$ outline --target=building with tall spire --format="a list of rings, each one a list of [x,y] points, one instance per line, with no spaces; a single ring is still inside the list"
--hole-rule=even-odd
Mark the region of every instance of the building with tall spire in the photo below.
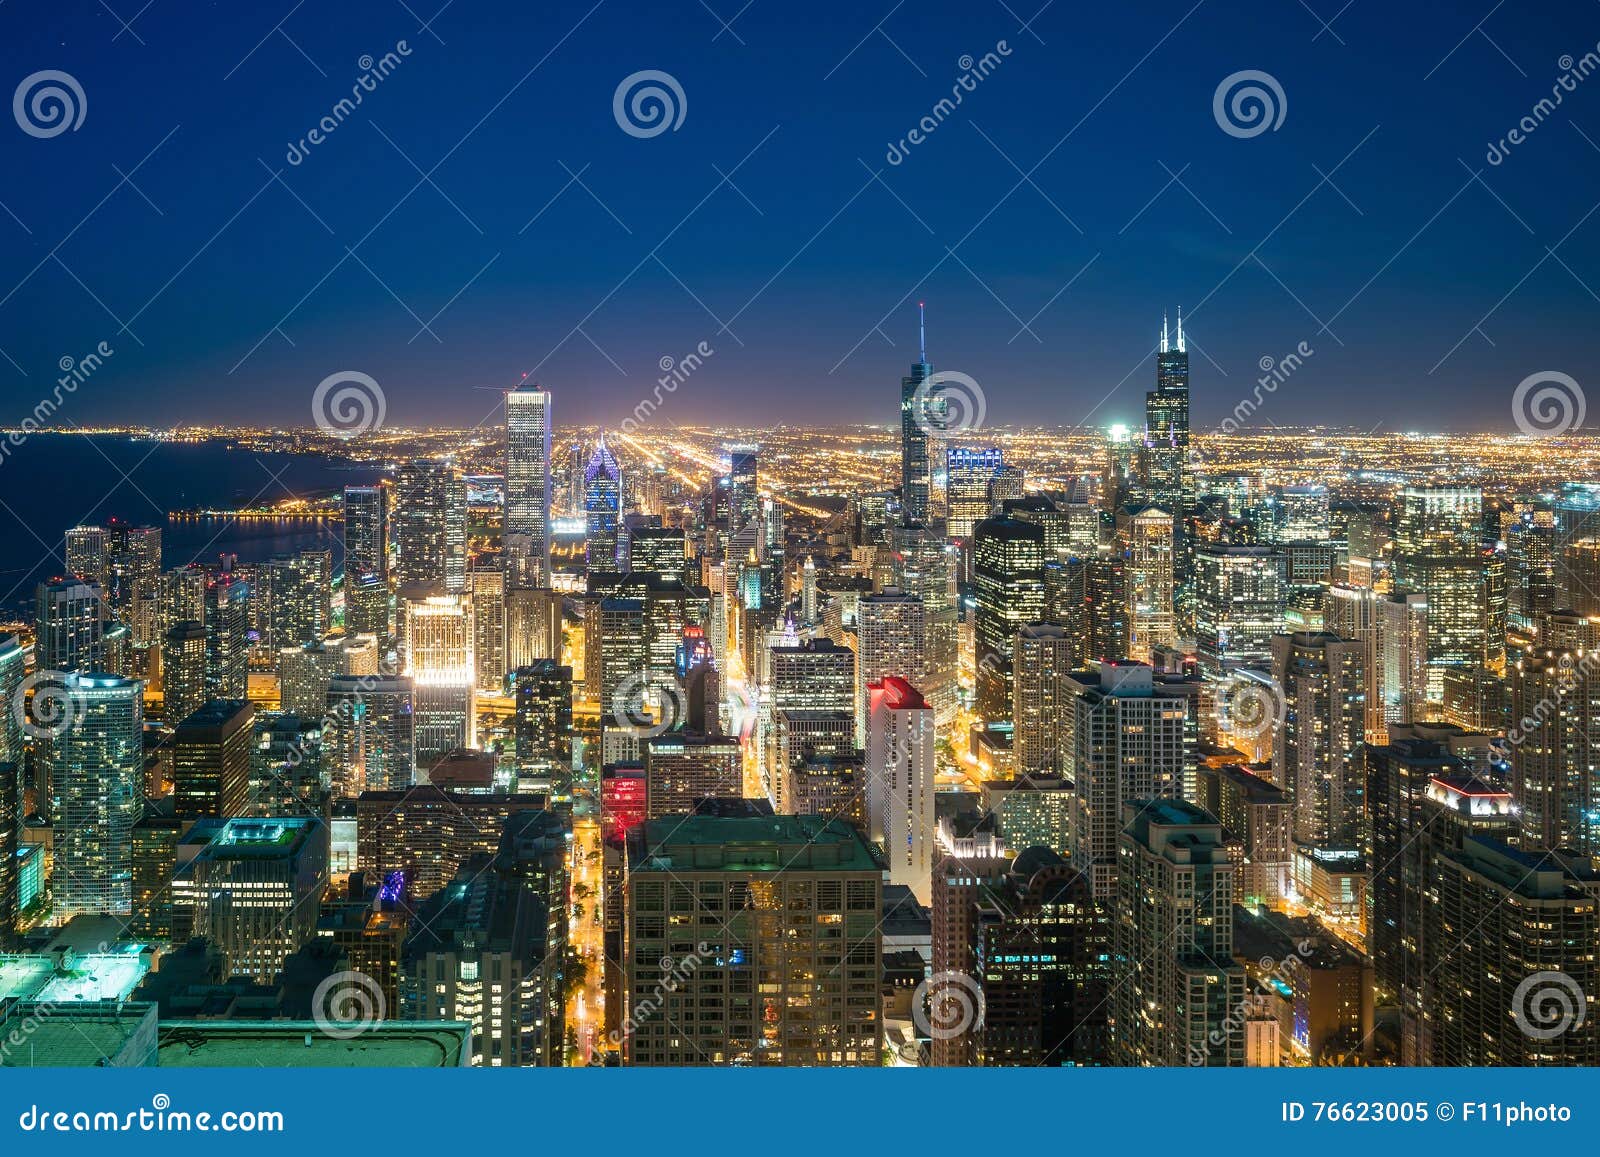
[[[504,533],[507,589],[526,589],[549,585],[550,523],[550,479],[552,394],[536,384],[524,382],[506,394],[506,457]]]
[[[623,514],[623,484],[621,467],[606,445],[603,432],[585,470],[585,500],[587,565],[590,571],[614,571],[619,569],[619,536]]]
[[[932,471],[930,456],[928,411],[932,400],[919,392],[934,370],[926,356],[924,303],[919,302],[919,358],[901,384],[901,503],[904,521],[926,523],[930,513]]]

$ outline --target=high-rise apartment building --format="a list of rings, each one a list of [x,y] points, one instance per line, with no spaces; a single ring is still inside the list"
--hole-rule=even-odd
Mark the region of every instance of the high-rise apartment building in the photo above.
[[[1112,988],[1112,1056],[1122,1065],[1233,1067],[1244,1065],[1245,969],[1233,960],[1234,867],[1219,823],[1201,808],[1182,800],[1136,800],[1125,804],[1119,843],[1113,950],[1121,972]]]
[[[919,691],[904,679],[890,676],[867,686],[868,710],[865,768],[869,833],[884,848],[888,864],[888,883],[909,887],[921,903],[930,903],[932,896],[932,872],[936,851],[935,811],[936,731],[933,710]]]
[[[1341,638],[1328,632],[1301,632],[1273,637],[1273,677],[1283,700],[1283,721],[1274,731],[1274,779],[1283,785],[1292,803],[1295,841],[1326,850],[1360,848],[1365,785],[1357,763],[1365,735],[1366,650],[1361,641]]]

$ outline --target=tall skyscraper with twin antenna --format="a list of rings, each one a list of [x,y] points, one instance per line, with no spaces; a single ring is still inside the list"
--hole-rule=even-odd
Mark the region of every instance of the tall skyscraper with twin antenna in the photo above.
[[[1178,518],[1194,504],[1194,485],[1188,462],[1190,431],[1189,408],[1189,363],[1180,309],[1178,316],[1175,343],[1170,337],[1167,321],[1164,315],[1156,362],[1156,388],[1146,393],[1146,428],[1140,463],[1140,481],[1145,501],[1159,505]]]

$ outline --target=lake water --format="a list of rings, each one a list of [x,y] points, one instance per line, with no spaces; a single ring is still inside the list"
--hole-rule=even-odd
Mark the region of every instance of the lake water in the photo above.
[[[167,521],[168,511],[196,508],[226,509],[265,504],[288,496],[311,497],[336,492],[346,485],[372,483],[381,476],[375,468],[316,455],[265,454],[229,448],[225,443],[181,444],[126,437],[36,434],[0,460],[0,611],[31,608],[33,585],[63,570],[63,533],[72,526],[118,518],[132,524],[163,526],[163,567],[169,569],[194,561],[214,562],[226,552],[245,563],[304,548],[331,547],[339,563],[342,527],[338,522],[197,520]]]

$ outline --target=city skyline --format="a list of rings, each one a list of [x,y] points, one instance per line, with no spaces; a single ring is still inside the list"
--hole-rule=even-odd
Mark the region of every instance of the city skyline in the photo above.
[[[107,344],[114,352],[71,401],[88,423],[147,420],[158,427],[205,410],[211,419],[298,425],[316,383],[345,370],[375,378],[397,423],[469,422],[493,408],[478,388],[514,386],[526,372],[564,398],[567,421],[615,426],[653,389],[662,359],[712,350],[671,401],[670,421],[803,422],[819,405],[853,422],[885,420],[869,389],[911,361],[915,302],[929,301],[929,360],[982,382],[995,423],[1076,426],[1134,420],[1157,314],[1185,306],[1195,350],[1196,431],[1217,426],[1252,389],[1261,361],[1313,349],[1254,424],[1351,424],[1351,406],[1401,429],[1508,429],[1509,394],[1531,373],[1579,371],[1596,244],[1586,189],[1600,166],[1585,60],[1599,35],[1557,12],[1491,19],[1456,3],[1426,17],[1352,9],[1329,21],[1305,8],[1251,16],[1183,3],[1027,13],[938,2],[826,33],[759,4],[728,25],[560,3],[538,20],[507,12],[501,46],[387,6],[365,5],[273,33],[242,13],[214,13],[202,30],[216,56],[161,63],[139,43],[172,44],[185,18],[153,8],[129,36],[101,9],[43,20],[25,9],[0,14],[20,53],[68,72],[85,88],[83,124],[59,135],[5,134],[0,156],[57,173],[47,196],[25,183],[3,190],[10,244],[0,393],[26,412],[61,364]],[[661,133],[618,125],[611,98],[630,72],[666,72],[684,93],[682,122]],[[1223,80],[1265,72],[1283,94],[1281,122],[1262,132],[1215,115]],[[353,86],[364,96],[314,145],[302,139]],[[1104,58],[1082,52],[1096,40],[1119,46]],[[798,157],[808,180],[786,179]]]

